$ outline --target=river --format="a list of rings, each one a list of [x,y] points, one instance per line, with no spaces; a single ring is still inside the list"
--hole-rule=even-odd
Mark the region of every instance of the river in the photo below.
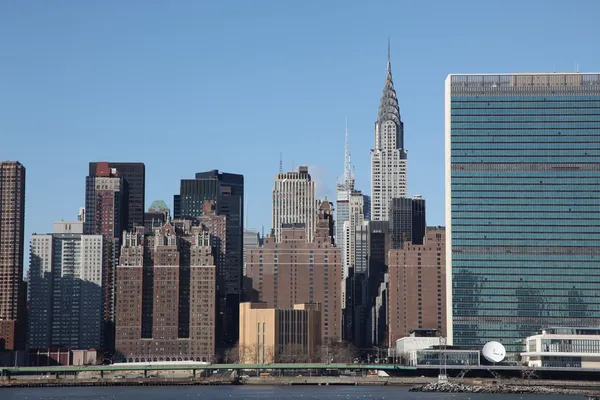
[[[391,400],[395,399],[410,400],[500,400],[504,399],[521,400],[585,400],[584,396],[566,396],[473,394],[465,393],[420,393],[408,392],[408,388],[404,387],[360,386],[169,386],[149,387],[72,387],[50,388],[10,388],[0,389],[0,400],[7,400],[151,400],[189,400],[198,399],[221,400],[313,400],[352,400],[356,399],[367,400]]]

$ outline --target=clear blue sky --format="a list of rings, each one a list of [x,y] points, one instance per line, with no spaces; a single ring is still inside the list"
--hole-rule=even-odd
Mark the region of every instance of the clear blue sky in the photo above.
[[[427,199],[428,224],[444,223],[444,78],[450,73],[550,71],[573,71],[577,61],[582,72],[600,71],[600,55],[598,51],[600,2],[596,0],[558,1],[533,0],[477,1],[295,1],[267,0],[211,1],[192,0],[54,1],[2,1],[0,10],[0,159],[20,160],[27,168],[26,243],[31,233],[51,232],[53,220],[74,219],[83,202],[88,161],[143,161],[146,165],[146,205],[159,198],[171,206],[181,178],[192,178],[195,172],[213,169],[245,174],[249,227],[269,229],[271,222],[271,186],[283,151],[284,167],[308,163],[318,182],[318,193],[333,198],[336,179],[342,174],[345,116],[349,122],[350,145],[359,188],[369,193],[369,150],[373,145],[373,125],[385,76],[387,37],[391,37],[393,74],[399,97],[409,157],[409,194],[421,194]]]

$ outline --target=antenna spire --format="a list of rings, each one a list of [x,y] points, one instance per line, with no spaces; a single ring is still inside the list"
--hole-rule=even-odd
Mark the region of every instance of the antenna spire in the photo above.
[[[283,172],[283,167],[282,152],[280,152],[279,170],[279,173],[282,174]]]
[[[391,41],[389,35],[388,38],[388,55],[387,70],[390,71],[391,69]]]
[[[344,167],[344,183],[347,184],[351,179],[351,165],[349,148],[348,129],[348,121],[346,116],[345,133],[345,144]]]

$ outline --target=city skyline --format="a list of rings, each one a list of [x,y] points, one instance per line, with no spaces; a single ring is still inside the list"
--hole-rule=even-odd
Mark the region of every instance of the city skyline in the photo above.
[[[41,5],[34,10],[15,4],[2,5],[0,33],[16,39],[0,44],[8,61],[2,66],[4,91],[0,98],[0,127],[5,134],[0,159],[18,159],[28,168],[27,239],[33,232],[44,233],[54,220],[70,220],[83,205],[82,184],[90,160],[145,162],[147,169],[146,205],[159,198],[169,202],[181,179],[212,168],[244,175],[248,182],[248,227],[269,232],[270,216],[269,201],[272,175],[278,171],[279,154],[283,152],[284,170],[306,163],[317,183],[318,197],[334,199],[336,178],[343,174],[344,120],[348,116],[350,144],[356,171],[356,187],[369,193],[369,151],[373,142],[372,129],[385,71],[387,37],[391,37],[394,77],[407,133],[405,147],[410,149],[409,196],[420,194],[428,200],[428,219],[431,225],[443,224],[443,79],[451,72],[560,71],[593,70],[599,55],[589,51],[598,32],[592,17],[599,4],[585,0],[586,14],[564,4],[548,9],[540,0],[525,3],[509,2],[500,9],[487,10],[474,2],[462,2],[463,6],[443,5],[430,9],[420,4],[391,4],[380,2],[361,7],[337,7],[345,3],[318,4],[319,16],[313,11],[317,3],[297,5],[278,4],[258,10],[251,5],[149,5],[141,9],[130,5],[114,8],[83,4],[61,7]],[[201,150],[208,146],[220,146],[216,138],[230,134],[228,157]],[[376,17],[383,14],[402,16],[402,24],[379,24]],[[217,21],[230,21],[221,35],[211,35]],[[164,146],[169,145],[179,154],[166,160]],[[226,118],[237,120],[241,129],[232,129]],[[513,15],[511,3],[519,6],[520,15]],[[450,22],[457,19],[465,21],[464,27]],[[291,14],[298,16],[293,22],[284,16]],[[174,148],[183,139],[185,149]],[[126,36],[131,40],[124,44],[119,38]],[[161,35],[152,32],[161,25]],[[510,14],[512,25],[504,24]]]

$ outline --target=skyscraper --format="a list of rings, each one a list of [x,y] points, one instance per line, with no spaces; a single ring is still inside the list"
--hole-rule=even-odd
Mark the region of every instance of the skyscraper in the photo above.
[[[66,347],[77,349],[101,348],[103,331],[103,295],[102,291],[103,235],[83,235],[83,222],[68,222],[62,221],[54,224],[53,233],[44,235],[34,234],[31,239],[29,279],[29,348],[45,349],[52,347]]]
[[[283,224],[304,224],[306,232],[305,238],[308,242],[312,242],[316,226],[317,216],[317,201],[315,195],[315,183],[311,178],[307,166],[300,166],[297,172],[280,173],[276,175],[273,190],[273,198],[272,221],[273,236],[277,242],[282,240],[281,232]]]
[[[119,257],[121,236],[126,227],[128,207],[126,200],[126,185],[123,178],[119,174],[116,168],[110,168],[107,162],[98,162],[94,174],[86,177],[86,200],[84,234],[103,235],[103,257],[102,280],[104,309],[103,316],[105,325],[104,340],[104,349],[111,351],[114,346],[114,340],[115,270]]]
[[[124,201],[127,206],[126,217],[124,229],[131,231],[135,226],[144,226],[145,198],[145,167],[144,163],[119,162],[107,162],[108,168],[116,169],[119,175],[124,180],[125,190],[123,191]],[[89,162],[89,177],[95,176],[99,162]]]
[[[564,73],[531,73],[498,75],[450,75],[446,80],[446,187],[448,322],[449,343],[478,349],[488,340],[500,340],[510,354],[522,351],[524,338],[546,327],[557,326],[576,327],[600,325],[600,199],[600,74]]]
[[[349,149],[347,119],[346,121],[345,143],[344,164],[344,170],[343,181],[336,186],[336,217],[335,221],[336,225],[335,240],[335,245],[344,249],[344,241],[345,237],[344,230],[344,223],[349,220],[349,205],[350,197],[354,189],[355,180],[353,170],[351,164],[351,159]]]
[[[25,167],[17,161],[5,161],[0,163],[0,350],[18,350],[23,348],[25,343],[25,328],[24,323],[25,299],[23,275],[25,196]]]
[[[375,140],[374,147],[371,151],[371,220],[376,221],[387,221],[391,198],[407,197],[407,152],[404,148],[404,136],[403,123],[400,117],[399,105],[392,78],[390,55],[388,46],[388,57],[386,77],[384,87],[380,101],[378,115],[375,125]]]
[[[306,239],[306,229],[304,223],[290,223],[281,225],[281,241],[277,241],[274,236],[266,237],[262,246],[249,249],[247,257],[247,273],[252,289],[259,295],[256,299],[267,303],[269,307],[280,308],[293,308],[294,304],[303,303],[320,303],[322,314],[322,337],[324,342],[341,340],[342,331],[341,306],[341,249],[333,245],[334,224],[332,204],[325,200],[320,202],[320,206],[317,212],[317,223],[310,242]]]
[[[425,206],[425,201],[420,195],[415,195],[412,199],[408,198],[393,198],[390,203],[389,221],[391,240],[390,245],[392,249],[400,249],[404,242],[410,242],[414,245],[419,244],[423,244],[423,238],[425,234],[426,225]]]
[[[239,333],[238,324],[239,305],[242,292],[243,251],[244,195],[244,179],[243,175],[221,172],[213,170],[196,174],[194,179],[182,179],[180,186],[180,193],[174,196],[174,219],[195,219],[203,215],[203,211],[206,200],[216,202],[214,212],[217,216],[226,216],[226,242],[221,247],[227,249],[224,262],[219,271],[219,281],[224,283],[217,287],[217,297],[218,319],[223,318],[225,328],[221,329],[221,324],[217,324],[217,346],[221,348],[235,344]]]
[[[356,245],[356,229],[362,225],[364,221],[364,197],[360,191],[353,191],[350,195],[348,206],[348,220],[344,222],[343,251],[343,263],[342,280],[347,278],[349,269],[355,265]]]

